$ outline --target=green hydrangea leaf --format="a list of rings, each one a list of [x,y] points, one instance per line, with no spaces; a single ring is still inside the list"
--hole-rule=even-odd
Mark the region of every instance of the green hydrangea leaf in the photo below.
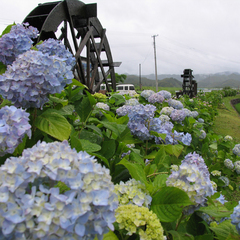
[[[55,112],[51,111],[51,109],[49,109],[36,118],[35,125],[37,128],[55,138],[61,141],[66,140],[69,138],[71,131],[71,126],[67,119],[61,115]]]
[[[185,192],[177,188],[173,187],[163,187],[153,196],[151,206],[151,210],[156,213],[161,222],[172,222],[178,219],[180,216],[184,207],[189,205],[193,205],[188,196]]]
[[[227,220],[221,223],[216,227],[210,227],[210,228],[216,235],[219,240],[225,240],[232,235],[238,235],[235,225],[231,224],[231,220]]]

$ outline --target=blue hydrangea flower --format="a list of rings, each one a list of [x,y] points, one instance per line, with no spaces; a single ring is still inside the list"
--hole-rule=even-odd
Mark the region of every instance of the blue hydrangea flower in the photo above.
[[[166,181],[167,186],[173,186],[181,189],[187,193],[191,201],[195,203],[195,207],[203,206],[207,199],[206,197],[214,194],[214,190],[212,184],[210,180],[210,175],[207,167],[202,157],[195,153],[189,153],[181,163],[178,171],[173,171]]]
[[[182,102],[181,102],[177,100],[172,99],[168,100],[168,102],[169,106],[174,108],[175,109],[183,109],[183,106]]]
[[[219,201],[222,205],[223,203],[223,205],[227,202],[229,201],[225,200],[225,196],[221,194],[220,193],[220,197],[215,200]]]
[[[228,178],[224,176],[222,176],[218,178],[224,182],[224,185],[221,187],[227,187],[228,186],[230,182]]]
[[[6,72],[2,75],[0,75],[0,93],[4,99],[7,99],[13,103],[17,107],[29,108],[32,107],[41,108],[48,100],[48,94],[60,93],[67,84],[71,83],[73,76],[71,69],[71,67],[66,65],[65,60],[56,56],[50,56],[39,51],[30,50],[20,55],[19,55],[12,65],[8,65]]]
[[[132,107],[131,105],[122,105],[124,106],[120,107],[116,110],[116,114],[119,116],[125,116],[126,115],[131,111]]]
[[[140,95],[146,99],[147,101],[148,99],[151,95],[155,93],[153,90],[143,90]]]
[[[132,106],[134,106],[140,104],[136,98],[132,98],[128,100],[126,100],[125,105]]]
[[[33,42],[31,39],[37,38],[38,33],[37,29],[31,26],[29,26],[29,28],[27,23],[25,24],[17,24],[13,26],[12,27],[10,32],[6,34],[3,35],[0,39],[0,60],[3,64],[8,65],[12,64],[15,59],[21,54],[27,51],[31,48]]]
[[[240,161],[236,161],[235,163],[234,161],[234,170],[238,173],[236,174],[240,174]]]
[[[236,225],[236,228],[238,232],[239,235],[240,233],[240,200],[239,203],[235,208],[234,207],[233,214],[232,213],[230,217],[231,219],[231,223],[234,225]]]
[[[186,112],[182,110],[179,110],[175,109],[171,112],[170,117],[172,120],[177,122],[180,123],[186,118]]]
[[[31,126],[29,123],[29,113],[22,109],[17,109],[16,107],[12,106],[6,106],[0,109],[0,156],[2,156],[6,154],[7,153],[13,153],[16,148],[22,141],[23,137],[24,137],[26,133],[30,139],[31,137]]]
[[[42,53],[46,53],[50,56],[55,55],[61,58],[65,61],[67,65],[73,67],[76,63],[75,57],[73,56],[71,52],[67,49],[66,48],[63,43],[58,40],[49,38],[51,39],[46,40],[42,43],[40,45],[36,45],[37,49],[41,51]]]
[[[110,108],[107,104],[100,102],[99,101],[96,105],[96,109],[101,109],[107,111],[111,110],[110,109]],[[99,113],[101,117],[103,114],[100,110]]]
[[[0,166],[0,187],[1,193],[0,202],[1,206],[0,213],[1,233],[5,239],[22,239],[66,239],[87,239],[92,240],[97,236],[99,240],[111,229],[113,232],[115,219],[114,215],[118,205],[118,198],[114,191],[114,185],[111,181],[111,178],[109,170],[97,163],[96,159],[85,152],[81,152],[77,153],[75,149],[71,149],[67,141],[49,143],[39,142],[31,148],[24,150],[21,157],[12,157],[6,160],[4,164]],[[61,193],[58,185],[61,180],[61,184],[66,189]]]
[[[240,144],[236,144],[233,149],[234,150],[232,150],[234,154],[240,157]]]
[[[205,139],[206,137],[206,132],[204,130],[200,130],[200,134],[199,138],[201,139]]]
[[[163,98],[165,97],[160,94],[156,93],[155,93],[153,94],[148,98],[148,102],[150,103],[154,103],[152,104],[157,103],[162,103],[165,99]]]
[[[171,98],[171,93],[170,92],[165,90],[162,90],[157,93],[161,95],[165,98],[163,99],[166,99],[167,100]]]
[[[224,162],[224,164],[227,168],[232,170],[234,167],[234,166],[233,162],[229,159],[225,159]]]

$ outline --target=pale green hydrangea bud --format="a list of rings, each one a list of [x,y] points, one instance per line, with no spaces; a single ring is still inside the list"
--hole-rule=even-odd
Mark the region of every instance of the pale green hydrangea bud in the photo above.
[[[171,165],[171,171],[170,169],[171,173],[173,171],[178,171],[179,168],[178,165]]]
[[[221,171],[215,170],[210,173],[214,176],[221,176]]]
[[[233,139],[230,135],[226,135],[224,138],[225,141],[232,141]]]
[[[122,205],[117,208],[115,216],[116,217],[116,221],[119,225],[119,229],[124,229],[127,231],[127,235],[138,234],[139,234],[141,240],[163,240],[165,239],[163,235],[163,229],[157,215],[145,207],[140,207],[136,205]]]
[[[147,190],[146,189],[145,185],[139,181],[136,181],[135,179],[131,179],[126,182],[125,183],[121,181],[120,184],[116,184],[114,188],[114,192],[118,195],[119,205],[135,204],[135,205],[148,207],[152,200],[152,199]]]
[[[214,191],[217,191],[217,184],[213,181],[211,181]]]

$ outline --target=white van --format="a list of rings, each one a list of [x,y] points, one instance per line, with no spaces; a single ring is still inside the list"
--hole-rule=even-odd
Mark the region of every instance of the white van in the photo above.
[[[133,84],[118,84],[116,87],[116,92],[120,92],[118,93],[122,95],[126,94],[130,94],[128,95],[133,96],[136,94],[137,94],[135,90],[135,88]]]

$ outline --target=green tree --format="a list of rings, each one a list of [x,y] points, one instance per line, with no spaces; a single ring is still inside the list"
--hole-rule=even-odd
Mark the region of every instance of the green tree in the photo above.
[[[127,75],[123,74],[119,75],[121,74],[115,73],[116,84],[117,83],[124,83],[125,79],[126,81]]]

